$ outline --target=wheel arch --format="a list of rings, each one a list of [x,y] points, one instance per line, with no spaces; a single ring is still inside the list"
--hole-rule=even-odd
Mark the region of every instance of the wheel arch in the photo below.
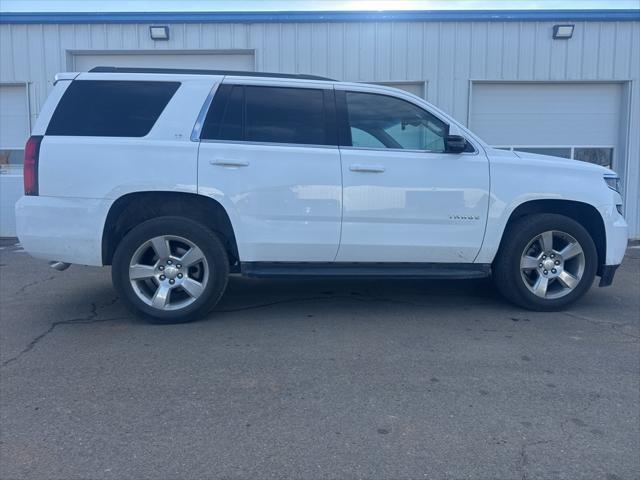
[[[228,214],[223,206],[217,201],[209,197],[193,193],[160,191],[146,191],[126,194],[118,198],[111,206],[105,220],[102,237],[102,261],[104,265],[111,265],[114,253],[121,240],[133,227],[146,220],[163,216],[181,216],[199,222],[219,235],[228,253],[231,266],[239,264],[239,254],[234,230]]]
[[[606,231],[604,221],[600,213],[595,207],[590,204],[578,201],[555,199],[540,199],[527,201],[517,206],[511,213],[506,223],[496,256],[496,259],[500,253],[504,240],[509,229],[513,222],[525,216],[535,214],[550,213],[563,215],[574,220],[582,225],[590,235],[595,243],[598,256],[598,274],[600,274],[602,265],[604,265],[606,257]]]

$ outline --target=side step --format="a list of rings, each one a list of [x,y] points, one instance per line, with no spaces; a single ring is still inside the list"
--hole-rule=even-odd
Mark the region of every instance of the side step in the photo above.
[[[306,262],[245,262],[241,264],[242,276],[267,278],[272,277],[355,277],[394,278],[458,279],[464,279],[485,278],[491,275],[491,264],[423,263],[340,263]]]

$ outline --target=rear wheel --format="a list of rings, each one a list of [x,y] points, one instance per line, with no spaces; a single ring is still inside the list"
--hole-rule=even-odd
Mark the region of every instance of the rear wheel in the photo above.
[[[179,217],[161,217],[144,222],[130,231],[120,243],[113,257],[112,278],[115,287],[132,311],[155,323],[179,323],[194,320],[207,313],[218,301],[225,289],[228,276],[228,259],[224,247],[215,234],[197,222]]]
[[[553,214],[538,214],[517,219],[507,230],[500,251],[494,264],[494,280],[499,291],[509,300],[518,305],[528,309],[544,311],[556,310],[569,305],[585,294],[592,284],[596,273],[598,258],[594,242],[590,235],[580,224],[565,216]]]

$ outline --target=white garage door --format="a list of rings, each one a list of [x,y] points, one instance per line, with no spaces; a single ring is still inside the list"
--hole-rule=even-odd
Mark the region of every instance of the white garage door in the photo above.
[[[29,134],[29,118],[26,85],[10,85],[0,85],[0,165],[6,166],[8,164],[22,163],[22,158],[20,153],[23,149]]]
[[[73,57],[73,71],[87,71],[96,66],[136,67],[147,68],[181,68],[204,69],[220,69],[244,71],[253,71],[255,67],[254,57],[252,53],[243,52],[235,53],[162,53],[154,52],[118,53],[97,53],[93,52],[81,53],[75,53]]]
[[[615,167],[621,136],[622,84],[577,83],[477,83],[473,85],[470,124],[471,129],[491,145],[518,150],[578,159]]]

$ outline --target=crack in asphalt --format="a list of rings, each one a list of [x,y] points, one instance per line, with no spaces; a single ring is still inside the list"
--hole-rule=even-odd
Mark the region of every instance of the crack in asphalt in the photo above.
[[[521,480],[527,480],[527,475],[526,468],[529,461],[527,452],[527,448],[532,446],[551,443],[551,440],[539,440],[541,441],[529,442],[523,442],[521,446],[519,459],[518,468],[520,475]]]
[[[601,394],[596,392],[588,394],[587,403],[585,407],[578,411],[578,413],[583,414],[589,410],[592,406],[595,401],[601,399]],[[570,442],[573,438],[573,433],[566,430],[568,422],[576,419],[575,415],[574,417],[568,418],[561,422],[559,425],[562,432],[566,437],[564,443]]]
[[[527,466],[529,463],[527,448],[537,445],[553,443],[551,440],[541,440],[533,442],[523,442],[521,446],[518,465],[518,470],[520,473],[520,480],[527,480]],[[583,423],[577,423],[578,419],[581,422],[583,421],[578,418],[575,415],[562,421],[559,425],[562,432],[565,438],[562,444],[568,444],[573,438],[574,434],[566,429],[568,422],[573,421],[579,426],[584,426],[587,424]],[[589,410],[590,410],[594,403],[602,398],[601,394],[597,392],[592,392],[587,395],[587,401],[585,406],[576,413],[583,414]]]
[[[417,302],[406,300],[399,300],[387,298],[377,298],[360,294],[342,295],[333,295],[327,295],[298,298],[289,298],[265,303],[225,309],[215,309],[212,313],[229,313],[266,308],[282,304],[293,303],[342,299],[353,300],[366,303],[371,302],[380,302],[422,307],[445,306],[452,304],[433,304]],[[119,320],[127,317],[113,317],[102,319],[97,318],[99,309],[113,305],[119,299],[116,297],[110,301],[98,306],[95,302],[91,302],[91,309],[87,316],[57,321],[52,323],[47,330],[33,338],[19,353],[1,363],[2,367],[7,366],[17,361],[24,355],[32,350],[60,325],[85,324],[96,323],[108,321]],[[18,292],[24,291],[25,289],[55,278],[53,275],[52,277],[27,284],[20,288]],[[480,302],[475,306],[490,304],[490,302]]]
[[[331,295],[314,296],[298,298],[289,298],[251,305],[225,309],[215,309],[211,311],[214,313],[230,313],[265,308],[282,304],[341,299],[353,300],[365,303],[374,302],[388,303],[422,307],[442,307],[459,305],[456,303],[424,303],[407,300],[401,300],[382,297],[374,297],[361,294],[355,295],[337,295],[333,294]],[[468,305],[472,307],[487,305],[491,305],[493,302],[487,301]]]
[[[288,298],[257,304],[231,308],[214,309],[212,313],[230,313],[261,309],[284,304],[342,299],[358,301],[363,303],[378,302],[423,307],[427,307],[457,305],[453,303],[426,303],[407,300],[401,300],[383,297],[377,297],[361,294],[342,295],[338,294],[329,294],[298,298]],[[17,361],[22,356],[30,351],[60,325],[96,323],[121,319],[126,317],[115,317],[103,319],[98,319],[98,310],[113,305],[119,298],[115,297],[114,299],[104,304],[98,305],[94,302],[91,303],[91,309],[88,315],[72,319],[61,320],[51,324],[47,330],[31,340],[24,349],[14,356],[4,361],[1,366],[6,366]],[[598,325],[609,326],[618,333],[636,339],[640,339],[638,336],[618,330],[618,329],[632,324],[621,324],[593,319],[588,317],[567,312],[561,312],[567,316],[586,321]],[[53,276],[23,285],[17,292],[21,292],[38,284],[51,280],[56,277]],[[490,301],[481,302],[469,306],[491,305]],[[560,426],[565,433],[564,427],[565,421]]]
[[[235,308],[223,309],[214,309],[212,313],[229,313],[266,308],[282,304],[340,299],[353,300],[366,303],[371,302],[381,302],[423,307],[444,306],[451,304],[432,304],[386,298],[377,298],[360,294],[342,295],[333,295],[327,295],[298,298],[290,298],[259,304],[243,306]],[[3,367],[7,366],[17,361],[24,355],[32,350],[59,326],[63,325],[84,324],[97,323],[122,319],[128,317],[111,317],[103,319],[97,318],[99,309],[105,308],[114,304],[119,299],[116,297],[110,301],[98,306],[95,302],[91,302],[91,310],[86,316],[77,318],[60,320],[52,323],[47,330],[33,338],[19,353],[1,363]],[[28,288],[55,278],[53,275],[52,277],[27,284],[20,288],[17,292],[22,292]],[[482,302],[477,305],[483,305],[488,304],[491,302]]]
[[[625,332],[620,330],[625,327],[635,326],[633,323],[618,323],[600,320],[585,316],[568,312],[559,312],[565,315],[576,319],[583,320],[596,325],[603,326],[608,326],[617,333],[621,334],[628,337],[640,340],[640,336]]]
[[[79,324],[87,324],[118,320],[126,317],[113,317],[101,319],[96,317],[99,315],[98,310],[113,305],[119,299],[116,297],[110,301],[98,306],[95,302],[91,302],[91,309],[87,316],[57,321],[52,323],[47,330],[33,338],[19,353],[1,363],[3,367],[7,366],[17,361],[24,355],[34,349],[34,348],[60,325]]]
[[[55,278],[55,274],[46,278],[37,280],[29,283],[22,286],[16,291],[15,290],[14,295],[16,295],[22,293],[28,289],[34,286],[53,280]]]

